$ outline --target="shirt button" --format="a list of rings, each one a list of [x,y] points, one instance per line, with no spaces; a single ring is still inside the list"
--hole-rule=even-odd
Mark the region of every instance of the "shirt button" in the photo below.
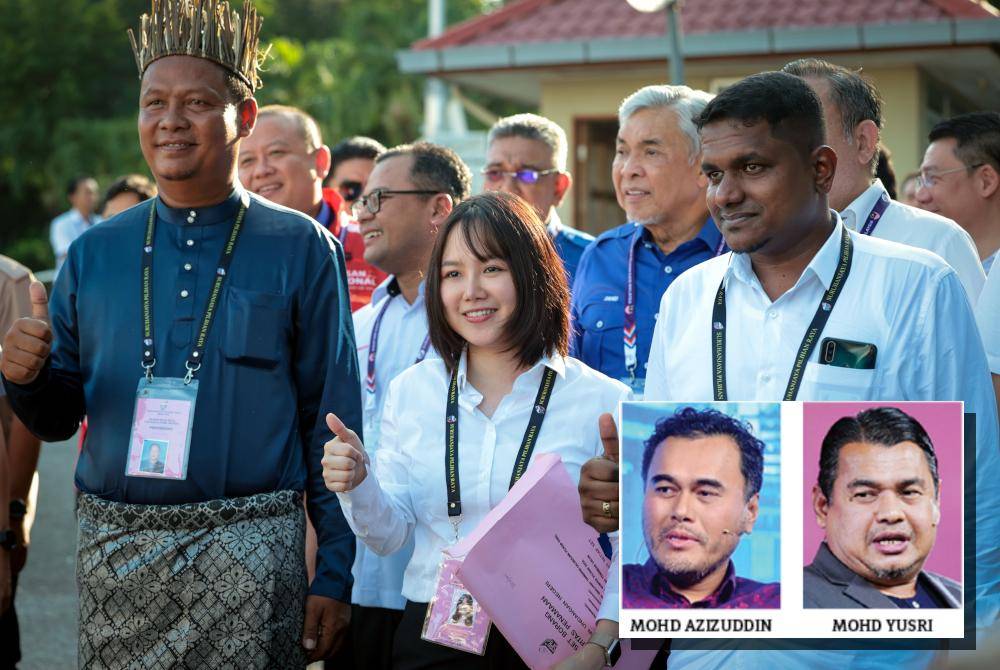
[[[194,223],[195,219],[196,218],[192,215],[187,218],[187,222],[190,223]]]
[[[771,376],[767,374],[761,376],[761,378],[762,382],[767,383],[771,380]]]
[[[191,217],[195,217],[197,216],[197,212],[193,210],[189,211],[189,216]]]
[[[190,247],[194,245],[194,241],[193,239],[189,239],[186,241],[186,245]]]
[[[192,267],[193,266],[189,263],[185,263],[183,267],[185,271],[191,271]]]
[[[672,271],[672,266],[665,266],[664,268],[664,272],[668,274],[671,274],[673,270]]]
[[[603,328],[604,323],[602,320],[598,320],[595,324],[597,328]]]
[[[778,312],[773,310],[768,313],[768,315],[771,319],[775,319],[778,318]]]
[[[180,292],[180,296],[183,298],[187,298],[189,294],[188,290],[183,290]]]

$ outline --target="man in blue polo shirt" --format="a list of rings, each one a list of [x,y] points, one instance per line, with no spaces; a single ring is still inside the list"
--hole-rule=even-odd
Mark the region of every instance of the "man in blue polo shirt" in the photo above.
[[[715,224],[709,217],[705,201],[705,181],[699,170],[700,142],[694,120],[712,98],[709,94],[682,86],[646,86],[624,100],[619,109],[619,128],[612,174],[617,201],[627,214],[627,222],[601,235],[582,255],[573,287],[572,312],[576,330],[572,344],[575,356],[593,368],[629,384],[638,394],[643,389],[646,364],[661,296],[676,276],[689,268],[720,253],[725,245]]]

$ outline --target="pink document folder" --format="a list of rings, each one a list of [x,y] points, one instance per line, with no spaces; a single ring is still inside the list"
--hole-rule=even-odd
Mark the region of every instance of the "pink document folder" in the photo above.
[[[599,545],[597,532],[583,522],[577,488],[557,454],[546,454],[537,457],[524,475],[472,533],[448,550],[449,554],[464,561],[458,575],[525,663],[534,669],[548,668],[571,655],[583,646],[592,634],[603,595],[610,562]]]

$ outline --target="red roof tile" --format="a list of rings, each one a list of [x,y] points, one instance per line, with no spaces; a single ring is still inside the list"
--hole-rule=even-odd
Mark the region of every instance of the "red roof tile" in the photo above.
[[[664,12],[645,15],[631,8],[625,0],[516,0],[496,11],[452,27],[437,38],[421,40],[413,44],[412,49],[440,49],[464,46],[566,41],[600,38],[620,38],[663,35],[666,29]],[[841,25],[984,18],[996,16],[975,0],[684,0],[681,15],[685,34],[791,27],[820,27]]]

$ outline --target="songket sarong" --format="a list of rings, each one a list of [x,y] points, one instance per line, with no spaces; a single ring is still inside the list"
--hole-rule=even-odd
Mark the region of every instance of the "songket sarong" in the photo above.
[[[305,658],[301,643],[307,580],[304,563],[304,515],[301,494],[292,490],[246,497],[180,505],[141,505],[110,502],[91,495],[80,496],[77,577],[79,593],[79,668],[130,669],[176,668],[247,669],[304,668]]]

